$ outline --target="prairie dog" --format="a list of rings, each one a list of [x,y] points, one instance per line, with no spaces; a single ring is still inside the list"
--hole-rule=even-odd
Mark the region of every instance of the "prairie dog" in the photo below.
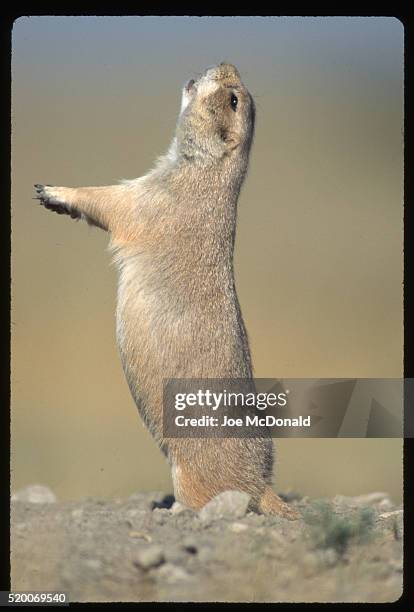
[[[117,340],[125,375],[141,416],[170,463],[176,500],[197,510],[219,493],[229,488],[244,491],[252,496],[252,509],[296,519],[297,514],[272,491],[273,446],[270,438],[163,439],[162,408],[163,378],[252,378],[251,359],[247,337],[235,288],[233,264],[237,200],[247,169],[254,130],[255,109],[253,100],[234,65],[224,63],[205,71],[197,81],[190,80],[183,89],[181,108],[174,137],[168,151],[145,176],[111,186],[73,188],[36,185],[37,197],[46,208],[84,220],[109,232],[110,241],[119,275],[117,302]]]

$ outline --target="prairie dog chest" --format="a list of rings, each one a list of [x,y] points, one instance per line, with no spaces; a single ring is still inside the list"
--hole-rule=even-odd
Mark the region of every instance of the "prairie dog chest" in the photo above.
[[[142,332],[146,322],[156,306],[156,301],[146,285],[145,265],[139,256],[126,258],[118,262],[118,281],[116,315],[117,335],[118,344],[123,345],[131,338],[130,334],[133,332],[137,333]]]

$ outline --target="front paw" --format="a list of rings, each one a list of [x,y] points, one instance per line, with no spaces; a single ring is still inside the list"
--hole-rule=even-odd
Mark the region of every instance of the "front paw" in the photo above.
[[[34,198],[39,200],[42,206],[59,214],[66,214],[74,218],[80,218],[80,213],[64,202],[59,197],[57,191],[59,189],[50,185],[34,184],[37,196]]]

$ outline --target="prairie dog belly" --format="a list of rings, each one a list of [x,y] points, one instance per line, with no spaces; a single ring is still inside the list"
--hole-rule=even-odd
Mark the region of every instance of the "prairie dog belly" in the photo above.
[[[246,360],[247,342],[245,346],[240,338],[240,326],[235,305],[235,296],[222,291],[217,292],[215,301],[205,299],[193,288],[193,297],[177,295],[177,288],[166,282],[161,286],[154,287],[149,263],[145,256],[125,259],[120,266],[116,323],[118,345],[125,374],[132,394],[143,419],[153,435],[159,440],[162,432],[162,402],[163,380],[167,378],[244,378],[252,376]]]

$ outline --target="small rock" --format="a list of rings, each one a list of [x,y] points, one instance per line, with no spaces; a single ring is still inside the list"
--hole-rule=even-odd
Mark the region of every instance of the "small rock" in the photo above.
[[[175,515],[180,514],[185,511],[191,510],[186,506],[182,504],[179,502],[174,502],[170,509],[170,512]]]
[[[166,509],[162,508],[155,508],[152,513],[153,520],[156,524],[161,525],[165,523],[169,517],[169,511]]]
[[[378,508],[381,510],[391,510],[394,506],[392,502],[389,498],[385,498],[378,503]]]
[[[321,551],[320,552],[320,558],[324,566],[328,567],[332,567],[335,566],[338,561],[339,557],[338,553],[332,548],[328,548],[328,549]]]
[[[140,531],[130,531],[128,534],[129,537],[135,539],[143,539],[149,542],[153,541],[150,535]]]
[[[383,513],[378,516],[378,521],[385,527],[392,530],[394,534],[395,539],[398,540],[402,538],[403,530],[404,526],[403,521],[403,510],[397,510],[395,511],[387,512]]]
[[[363,506],[378,506],[385,510],[394,507],[390,499],[388,494],[384,492],[373,492],[371,493],[350,497],[351,496],[337,495],[333,498],[333,503],[337,505],[344,505],[356,507]]]
[[[383,492],[373,492],[371,493],[365,494],[354,497],[355,502],[359,505],[373,505],[383,503],[385,500],[390,502],[388,494]]]
[[[391,560],[390,563],[391,568],[395,571],[399,573],[402,573],[403,571],[403,560],[401,559],[397,559],[399,560]]]
[[[265,523],[267,517],[263,514],[258,514],[250,512],[249,512],[246,517],[249,525],[261,525]]]
[[[230,530],[235,533],[240,533],[245,531],[248,530],[248,525],[241,523],[235,522],[230,525]]]
[[[164,561],[164,555],[163,551],[161,547],[157,545],[153,545],[139,552],[136,559],[134,563],[143,569],[147,569],[161,565]]]
[[[380,519],[388,519],[393,518],[402,519],[403,517],[403,510],[394,510],[396,511],[391,511],[383,513],[382,513],[377,517]]]
[[[102,565],[102,563],[100,560],[94,559],[89,559],[84,561],[84,565],[90,569],[94,570],[98,570],[101,569]]]
[[[232,491],[230,490],[222,492],[205,505],[200,511],[199,516],[203,523],[208,523],[215,520],[223,518],[242,518],[246,513],[250,501],[250,497],[247,493],[238,491]]]
[[[50,488],[46,486],[40,485],[30,485],[18,491],[11,496],[11,501],[19,501],[33,503],[53,503],[57,502],[57,498]]]
[[[83,515],[83,509],[79,508],[77,509],[76,509],[71,512],[71,516],[76,519],[81,518]]]
[[[178,566],[171,563],[165,563],[157,572],[157,578],[164,580],[168,583],[171,584],[181,581],[189,580],[190,576],[184,569]]]

